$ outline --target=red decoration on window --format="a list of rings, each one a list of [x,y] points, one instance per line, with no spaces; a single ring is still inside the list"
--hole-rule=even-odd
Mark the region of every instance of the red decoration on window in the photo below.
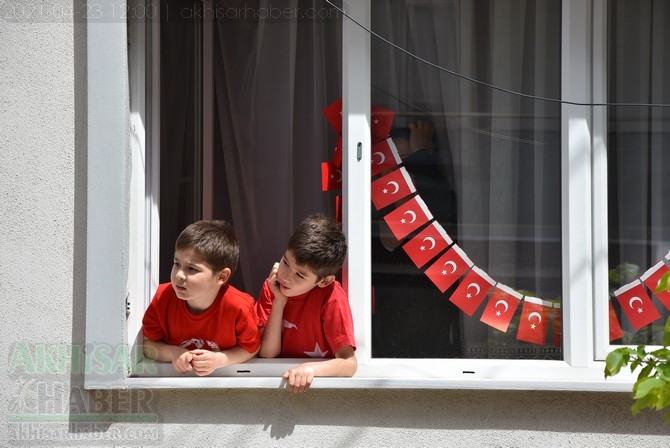
[[[621,306],[622,311],[624,312],[635,330],[637,330],[655,321],[661,317],[650,298],[646,292],[642,283],[638,280],[616,290],[614,294]]]
[[[523,297],[521,294],[504,285],[498,284],[495,288],[480,319],[484,323],[505,333],[514,314]]]
[[[471,317],[479,307],[495,284],[494,280],[478,267],[474,266],[470,272],[463,279],[458,287],[451,296],[449,300],[465,313]]]

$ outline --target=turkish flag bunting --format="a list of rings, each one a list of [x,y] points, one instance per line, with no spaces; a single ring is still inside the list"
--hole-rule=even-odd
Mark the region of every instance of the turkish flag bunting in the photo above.
[[[473,264],[462,249],[458,245],[454,244],[427,269],[425,273],[429,278],[443,293],[457,281]]]
[[[371,129],[372,141],[375,142],[388,138],[392,127],[395,113],[391,110],[372,105],[371,110],[371,122],[372,120]]]
[[[432,214],[424,202],[419,196],[415,197],[397,207],[396,209],[386,215],[384,219],[398,241],[404,238],[411,233],[418,229],[433,218]]]
[[[435,221],[420,232],[402,247],[415,264],[417,268],[420,268],[448,247],[454,242],[439,223]]]
[[[342,98],[338,99],[326,107],[322,111],[332,128],[340,135],[342,131]]]
[[[521,315],[516,339],[527,342],[539,345],[544,345],[546,341],[546,337],[548,328],[551,308],[548,303],[546,304],[541,299],[533,297],[525,297],[523,303]]]
[[[656,292],[656,289],[663,275],[670,270],[670,268],[666,265],[664,261],[660,261],[651,268],[640,278],[643,282],[659,300],[666,308],[670,310],[670,291],[666,291]]]
[[[403,167],[397,170],[394,170],[387,174],[373,181],[371,185],[371,199],[376,209],[379,210],[408,196],[416,191],[407,169]]]
[[[338,135],[338,138],[334,153],[332,162],[338,167],[341,167],[342,159],[342,137]]]
[[[493,291],[483,312],[480,320],[488,325],[501,331],[506,332],[510,322],[523,296],[519,293],[504,285],[498,284]]]
[[[553,303],[553,321],[554,327],[553,331],[554,335],[554,345],[557,347],[561,347],[562,339],[562,335],[561,312],[561,307],[560,303]]]
[[[322,191],[325,191],[342,189],[342,170],[338,167],[332,162],[322,162]]]
[[[621,339],[623,336],[623,332],[619,322],[611,300],[609,302],[609,340],[610,342],[617,339]]]
[[[621,306],[622,311],[626,314],[634,329],[637,330],[655,321],[661,317],[646,292],[642,283],[637,280],[616,290],[614,294]]]
[[[395,167],[402,162],[396,147],[391,138],[379,142],[372,145],[371,152],[371,175],[374,176]]]
[[[465,276],[463,280],[449,299],[453,303],[465,313],[471,317],[487,296],[492,287],[495,285],[495,281],[483,271],[476,266]]]

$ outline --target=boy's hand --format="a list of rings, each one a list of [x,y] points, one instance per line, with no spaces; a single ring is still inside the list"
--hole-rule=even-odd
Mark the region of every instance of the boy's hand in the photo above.
[[[301,365],[290,369],[281,376],[287,380],[287,389],[291,392],[302,393],[308,391],[314,378],[315,373],[313,367]]]
[[[225,356],[221,353],[217,353],[206,350],[198,349],[188,352],[192,355],[191,364],[192,368],[197,376],[205,376],[210,374],[217,368],[223,365],[220,361],[220,356]]]
[[[172,364],[175,369],[180,373],[185,373],[189,371],[193,370],[191,364],[192,356],[190,352],[185,351],[176,358],[172,360]]]
[[[274,295],[276,297],[281,294],[279,286],[279,282],[277,274],[278,272],[279,264],[277,261],[273,266],[267,280],[271,291]]]

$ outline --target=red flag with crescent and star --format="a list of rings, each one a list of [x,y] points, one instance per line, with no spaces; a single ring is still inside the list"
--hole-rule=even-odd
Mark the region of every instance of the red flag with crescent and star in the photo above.
[[[406,169],[404,167],[394,170],[383,176],[375,180],[371,184],[371,199],[376,209],[379,210],[408,196],[416,191],[415,187]]]
[[[670,291],[665,291],[657,292],[656,289],[663,275],[670,270],[663,260],[662,260],[651,268],[640,278],[642,281],[666,308],[670,311]]]
[[[381,140],[387,139],[389,137],[395,115],[394,111],[373,105],[371,108],[371,130],[372,142],[375,143]]]
[[[498,284],[494,289],[482,314],[480,321],[503,332],[507,331],[510,322],[515,312],[523,297],[521,294],[505,285]]]
[[[342,131],[342,99],[341,97],[329,105],[322,111],[327,120],[333,129],[340,135]]]
[[[473,264],[462,249],[458,245],[454,244],[427,269],[425,273],[429,278],[443,293],[457,281]]]
[[[338,190],[342,189],[342,170],[332,162],[322,162],[322,191]]]
[[[424,229],[403,245],[403,249],[414,263],[417,268],[420,268],[447,248],[453,241],[439,223],[435,221]]]
[[[423,200],[418,196],[415,197],[397,207],[396,209],[384,216],[384,220],[398,241],[399,241],[421,227],[434,218]]]
[[[372,145],[371,152],[371,175],[374,176],[391,169],[395,167],[401,163],[401,159],[399,155],[396,147],[392,139],[388,138]]]
[[[643,327],[652,323],[661,317],[650,298],[646,292],[642,283],[637,280],[616,290],[614,294],[621,306],[622,311],[624,312],[636,331]]]
[[[611,300],[608,301],[609,311],[609,340],[610,342],[617,339],[621,339],[623,336],[623,331],[621,327],[619,322]]]
[[[534,344],[541,345],[545,344],[549,321],[551,307],[543,303],[545,302],[538,298],[525,296],[523,302],[522,311],[516,339]]]
[[[467,274],[449,300],[465,313],[471,317],[487,296],[489,292],[496,283],[486,272],[475,266]]]

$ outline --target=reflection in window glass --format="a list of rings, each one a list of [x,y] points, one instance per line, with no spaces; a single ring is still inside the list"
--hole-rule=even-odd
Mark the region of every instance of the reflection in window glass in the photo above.
[[[670,183],[666,181],[670,172],[670,111],[667,107],[637,106],[608,107],[608,200],[609,274],[612,310],[616,318],[610,321],[610,340],[617,344],[661,344],[663,329],[670,305],[670,300],[654,293],[657,276],[667,269],[670,244]],[[667,82],[670,76],[670,30],[667,26],[670,16],[669,2],[651,0],[629,1],[616,0],[609,2],[609,16],[608,95],[610,103],[649,104],[670,104],[670,92]]]
[[[373,323],[373,357],[440,358],[506,358],[561,359],[560,305],[561,289],[560,104],[532,97],[560,98],[561,3],[549,1],[488,1],[470,2],[446,1],[372,1],[372,31],[416,56],[411,56],[372,36],[372,104],[395,112],[391,134],[402,164],[373,177],[372,196],[400,191],[402,198],[387,204],[384,199],[373,207],[372,249]],[[401,167],[407,172],[400,180],[388,177]],[[387,192],[375,192],[380,178],[387,187]],[[403,180],[417,191],[402,193]],[[402,226],[413,223],[407,234]]]

